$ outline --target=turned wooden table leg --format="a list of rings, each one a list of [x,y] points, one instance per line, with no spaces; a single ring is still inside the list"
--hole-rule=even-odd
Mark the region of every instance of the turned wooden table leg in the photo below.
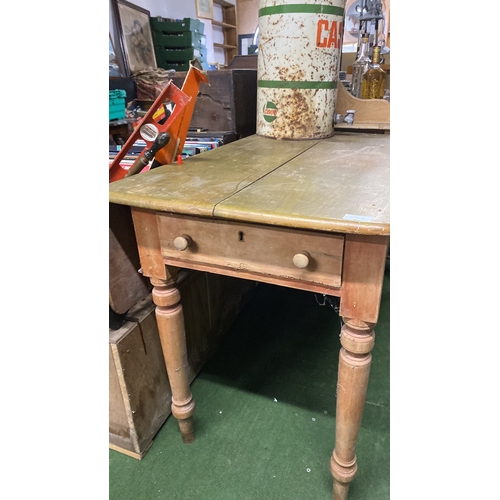
[[[371,351],[374,345],[374,332],[371,326],[360,321],[347,319],[341,330],[341,341],[342,347],[340,352],[338,373],[336,419],[336,431],[335,448],[331,458],[330,467],[334,480],[333,500],[347,500],[349,486],[355,475],[357,469],[355,449],[363,412],[371,362]]]
[[[190,390],[188,376],[188,365],[184,321],[182,306],[180,302],[180,293],[176,286],[175,282],[171,277],[166,280],[151,278],[151,282],[154,286],[152,293],[153,300],[156,305],[156,316],[161,343],[172,393],[172,413],[178,421],[182,437],[184,443],[192,443],[194,439],[194,433],[192,417],[195,409],[195,404]]]
[[[344,324],[341,330],[341,348],[339,358],[337,392],[335,448],[330,461],[330,468],[334,479],[333,500],[346,500],[350,484],[356,473],[357,467],[355,449],[363,413],[375,336],[373,329],[378,319],[379,310],[388,243],[388,237],[348,234],[345,240],[343,270],[343,278],[340,311]]]

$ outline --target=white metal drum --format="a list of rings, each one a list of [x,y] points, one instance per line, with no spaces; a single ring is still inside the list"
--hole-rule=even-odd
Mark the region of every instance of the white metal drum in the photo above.
[[[338,76],[343,32],[344,0],[260,0],[259,23],[257,110],[257,135],[280,139],[309,139],[330,137],[333,133],[334,110],[337,96]]]

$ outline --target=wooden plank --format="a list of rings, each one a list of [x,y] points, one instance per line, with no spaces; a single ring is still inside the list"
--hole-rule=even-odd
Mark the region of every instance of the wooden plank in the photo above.
[[[390,148],[390,137],[383,134],[372,135],[348,133],[339,133],[331,138],[323,140],[263,178],[215,206],[214,215],[221,218],[289,227],[346,233],[371,234],[390,234],[389,166]],[[274,141],[278,144],[291,144],[295,141]]]
[[[169,258],[165,258],[166,262],[171,265],[184,266],[190,269],[232,277],[272,284],[297,289],[334,296],[340,296],[340,288],[325,284],[321,284],[303,280],[289,278],[281,276],[266,275],[261,273],[247,271],[239,269],[233,269],[212,264],[197,263],[192,261]]]
[[[136,459],[141,460],[149,449],[152,444],[152,442],[151,442],[147,449],[146,449],[139,453],[131,451],[126,448],[116,445],[112,443],[109,443],[109,448],[116,451]]]
[[[126,389],[121,364],[116,347],[112,342],[109,345],[109,426],[110,442],[131,453],[139,453],[136,433],[135,432],[128,402],[128,398],[124,399],[124,393],[126,396]]]
[[[291,141],[278,141],[268,138],[253,135],[187,159],[182,166],[175,164],[166,165],[137,175],[131,176],[109,184],[109,202],[154,210],[195,215],[212,216],[214,207],[218,203],[239,191],[313,146],[319,140]]]

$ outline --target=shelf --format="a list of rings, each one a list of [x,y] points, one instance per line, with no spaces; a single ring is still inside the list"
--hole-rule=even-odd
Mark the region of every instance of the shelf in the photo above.
[[[224,0],[214,0],[214,4],[219,5],[222,11],[222,21],[212,20],[212,25],[222,28],[224,38],[222,43],[214,43],[214,48],[220,48],[224,50],[225,66],[228,66],[233,57],[238,54],[238,40],[237,27],[236,6]]]
[[[237,49],[238,47],[236,46],[224,44],[216,43],[214,43],[214,48],[232,49]]]
[[[229,29],[236,29],[236,26],[226,23],[214,20],[212,20],[212,25],[213,25]]]

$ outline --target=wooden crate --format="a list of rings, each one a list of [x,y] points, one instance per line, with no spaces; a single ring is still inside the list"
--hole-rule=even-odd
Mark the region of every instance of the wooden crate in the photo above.
[[[154,436],[170,413],[170,391],[164,363],[154,315],[154,305],[150,297],[137,304],[127,315],[137,321],[127,321],[116,332],[110,329],[109,348],[109,444],[111,448],[136,458],[141,459],[150,447]]]
[[[110,330],[109,347],[109,447],[137,459],[142,459],[153,443],[154,437],[171,412],[170,405],[171,393],[160,344],[154,311],[155,307],[150,295],[133,307],[127,314],[128,320],[117,330]],[[255,282],[195,271],[179,270],[177,279],[184,311],[190,382],[194,379],[204,364],[215,351],[222,337],[251,295]]]
[[[235,131],[240,139],[256,132],[257,69],[222,69],[207,72],[209,85],[201,82],[190,124],[193,128],[207,129],[209,131]],[[188,72],[177,72],[173,78],[173,83],[181,89]]]

